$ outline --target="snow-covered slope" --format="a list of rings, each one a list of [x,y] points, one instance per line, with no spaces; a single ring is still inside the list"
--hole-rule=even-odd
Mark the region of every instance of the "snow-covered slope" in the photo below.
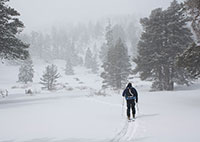
[[[163,92],[148,92],[150,83],[141,81],[135,77],[132,81],[139,93],[139,110],[137,114],[137,118],[135,122],[127,122],[126,117],[126,107],[121,96],[121,92],[117,92],[111,91],[107,92],[108,96],[94,96],[94,93],[98,91],[101,87],[101,78],[97,75],[92,74],[82,66],[75,69],[76,75],[68,77],[64,75],[63,69],[65,64],[62,60],[53,62],[58,65],[58,69],[62,76],[58,82],[60,83],[58,91],[49,92],[40,89],[39,79],[46,64],[40,61],[35,61],[35,75],[34,82],[26,86],[17,82],[18,67],[1,65],[0,72],[0,88],[9,90],[9,96],[4,98],[0,98],[0,142],[86,142],[131,142],[135,141],[142,142],[199,142],[200,122],[200,83],[197,81],[194,85],[187,87],[177,86],[175,91]],[[35,89],[37,93],[31,96],[24,93],[25,87]]]

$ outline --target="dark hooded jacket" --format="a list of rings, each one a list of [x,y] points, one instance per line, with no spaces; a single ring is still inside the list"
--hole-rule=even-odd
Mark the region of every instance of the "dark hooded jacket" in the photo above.
[[[138,102],[138,94],[135,88],[133,87],[132,87],[131,83],[129,83],[126,88],[123,92],[122,96],[126,98],[126,100],[130,100],[135,99],[137,104]]]

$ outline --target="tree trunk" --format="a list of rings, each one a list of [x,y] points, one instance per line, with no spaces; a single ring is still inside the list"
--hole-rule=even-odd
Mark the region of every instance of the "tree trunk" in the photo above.
[[[169,91],[170,91],[174,90],[174,82],[172,80],[169,85]]]

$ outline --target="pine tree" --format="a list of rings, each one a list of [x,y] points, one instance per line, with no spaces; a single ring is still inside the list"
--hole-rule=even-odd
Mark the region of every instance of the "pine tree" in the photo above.
[[[92,53],[89,47],[86,52],[85,59],[85,67],[91,69],[92,68],[92,64],[93,60],[92,62],[93,58]]]
[[[128,77],[130,73],[130,68],[131,66],[129,60],[128,51],[121,39],[119,39],[116,44],[115,47],[111,48],[109,48],[107,55],[107,59],[104,63],[102,67],[104,68],[104,72],[101,75],[101,76],[104,80],[103,81],[103,86],[101,87],[106,88],[111,87],[115,89],[121,89],[127,82]]]
[[[184,50],[193,41],[191,37],[192,35],[191,31],[186,27],[188,20],[184,15],[181,5],[175,0],[174,0],[168,9],[164,11],[160,8],[153,10],[149,18],[145,18],[141,19],[141,23],[144,29],[138,45],[138,51],[139,55],[134,61],[137,65],[135,72],[139,72],[142,80],[153,80],[152,88],[158,90],[174,90],[174,83],[188,84],[190,80],[189,74],[182,68],[177,68],[175,61],[176,56]]]
[[[199,59],[200,55],[200,46],[198,46],[195,44],[192,45],[192,46],[188,48],[181,54],[177,57],[177,65],[180,67],[182,67],[186,69],[192,77],[197,78],[199,78],[200,76],[200,57]]]
[[[103,44],[100,52],[100,57],[104,63],[105,59],[106,61],[107,56],[106,56],[108,52],[109,49],[113,47],[114,47],[114,42],[113,31],[111,23],[109,22],[107,26],[106,27],[106,34],[105,35],[106,43]]]
[[[99,54],[99,58],[102,59],[100,60],[104,62],[106,59],[106,57],[108,50],[106,43],[104,43],[101,45],[100,53]]]
[[[39,82],[43,85],[45,86],[42,88],[47,88],[49,90],[54,90],[56,88],[56,84],[57,80],[60,76],[61,75],[57,72],[57,68],[56,66],[52,64],[53,65],[48,65],[46,68],[45,73],[44,71],[43,75],[41,79],[41,82]]]
[[[65,74],[68,75],[74,75],[73,67],[69,58],[66,62],[65,70]]]
[[[83,62],[81,57],[79,57],[75,48],[75,46],[74,42],[70,43],[69,45],[66,49],[66,55],[65,55],[68,60],[69,58],[73,66],[82,65]]]
[[[97,56],[93,56],[91,51],[89,47],[86,52],[85,59],[85,67],[89,69],[91,69],[91,70],[93,73],[97,73],[98,69]]]
[[[112,29],[113,33],[113,42],[116,43],[119,38],[123,41],[125,41],[126,37],[125,31],[124,30],[121,25],[115,24],[117,25],[114,25]]]
[[[105,36],[106,40],[106,44],[108,48],[112,48],[114,45],[113,31],[112,26],[110,22],[110,20],[106,28],[106,32]]]
[[[165,52],[168,54],[164,57],[168,62],[164,69],[165,79],[164,90],[173,90],[174,88],[174,83],[180,84],[184,84],[189,85],[189,84],[193,79],[184,68],[178,67],[176,65],[176,59],[177,55],[181,53],[191,45],[194,41],[192,37],[193,35],[187,25],[190,20],[190,18],[186,17],[184,11],[181,9],[183,9],[182,4],[180,4],[175,0],[173,1],[172,1],[170,6],[166,11],[166,15],[165,19],[167,19],[168,23],[168,25],[166,25],[167,29],[164,36],[168,37],[165,41],[165,42],[167,46],[165,46]]]
[[[199,78],[200,76],[200,45],[199,47],[200,39],[200,25],[199,27],[200,19],[200,1],[198,0],[187,0],[184,4],[185,9],[190,15],[192,23],[191,25],[194,32],[195,33],[198,44],[198,46],[195,44],[193,44],[188,48],[181,54],[177,57],[177,63],[178,67],[182,67],[188,71],[190,75],[194,78]]]
[[[99,71],[97,60],[97,56],[94,56],[91,63],[91,68],[93,73],[97,73],[98,69]]]
[[[162,31],[161,25],[163,25],[163,21],[162,17],[163,17],[162,9],[160,8],[156,9],[151,12],[150,18],[144,18],[140,20],[141,25],[142,24],[144,31],[141,36],[140,40],[138,44],[138,54],[137,58],[134,59],[134,61],[137,65],[134,71],[136,72],[134,73],[140,73],[140,78],[143,80],[149,79],[154,80],[154,82],[158,83],[157,89],[162,90],[162,79],[159,62],[161,61],[162,56],[159,56],[161,53],[159,52],[163,50],[160,49],[159,51],[160,45],[159,43],[162,43],[159,31]]]
[[[185,11],[186,9],[188,14],[189,12],[191,19],[192,23],[191,25],[196,35],[197,42],[200,43],[200,25],[199,27],[200,19],[200,1],[198,0],[186,0],[184,4]]]
[[[0,3],[0,58],[3,59],[24,59],[28,57],[29,55],[28,50],[27,52],[28,45],[24,43],[15,36],[21,31],[21,30],[24,26],[22,22],[17,18],[20,14],[14,9],[8,6],[7,3],[10,0],[1,0]]]
[[[20,69],[19,67],[19,72],[18,76],[19,80],[17,81],[22,82],[26,84],[29,82],[33,82],[34,73],[33,64],[32,60],[29,58],[25,60],[22,62]]]

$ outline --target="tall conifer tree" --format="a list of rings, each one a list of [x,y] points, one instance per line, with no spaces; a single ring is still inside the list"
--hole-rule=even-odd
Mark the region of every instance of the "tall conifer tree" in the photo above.
[[[26,84],[29,82],[33,82],[34,73],[33,64],[32,60],[29,58],[27,59],[22,61],[22,63],[19,69],[19,72],[18,76],[19,80],[17,81],[22,82]]]
[[[69,58],[66,62],[65,70],[65,74],[68,75],[74,75],[73,67],[70,59]]]
[[[180,53],[182,53],[184,49],[193,42],[192,37],[192,33],[187,27],[187,23],[189,19],[185,17],[182,8],[181,4],[174,0],[168,9],[163,11],[161,8],[156,9],[152,11],[150,17],[141,19],[141,23],[144,29],[138,45],[138,51],[139,55],[134,61],[137,65],[135,72],[139,72],[142,80],[149,79],[153,81],[153,86],[152,84],[153,89],[158,90],[174,90],[174,83],[184,84],[188,84],[190,80],[190,75],[182,68],[177,67],[175,62],[176,56]]]
[[[114,47],[110,48],[109,49],[107,55],[107,59],[104,63],[102,67],[104,68],[104,72],[101,75],[101,76],[104,80],[103,81],[103,88],[107,88],[110,87],[116,89],[121,89],[127,82],[128,77],[130,73],[130,68],[131,66],[129,60],[128,52],[127,48],[120,38]]]
[[[23,23],[17,18],[20,14],[14,9],[8,6],[7,3],[10,0],[1,0],[0,3],[0,58],[3,59],[24,59],[28,57],[29,55],[27,49],[29,46],[21,41],[16,36],[24,27]]]
[[[85,67],[90,69],[91,67],[92,69],[92,64],[93,60],[92,62],[93,58],[92,53],[89,47],[86,52],[85,59]]]

